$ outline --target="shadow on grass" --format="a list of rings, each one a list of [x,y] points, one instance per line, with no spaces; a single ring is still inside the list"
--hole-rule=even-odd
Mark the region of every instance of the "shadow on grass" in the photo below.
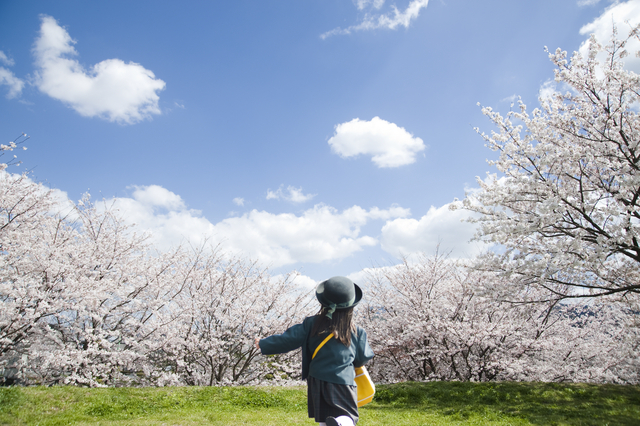
[[[369,406],[372,410],[392,407],[428,410],[463,419],[472,415],[495,413],[527,420],[532,424],[547,425],[561,424],[576,425],[608,424],[613,425],[640,425],[640,386],[542,383],[478,383],[444,382],[414,383],[409,382],[378,386],[374,404]]]

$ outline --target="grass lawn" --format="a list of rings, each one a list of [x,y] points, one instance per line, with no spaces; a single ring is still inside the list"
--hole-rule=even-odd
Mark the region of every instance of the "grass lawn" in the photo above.
[[[207,425],[309,425],[316,424],[306,416],[306,389],[298,387],[237,387],[119,388],[97,389],[69,387],[0,388],[0,424],[5,425]],[[640,386],[537,383],[482,383],[433,382],[429,383],[404,383],[392,385],[378,385],[375,401],[361,409],[359,426],[380,425],[640,425]]]

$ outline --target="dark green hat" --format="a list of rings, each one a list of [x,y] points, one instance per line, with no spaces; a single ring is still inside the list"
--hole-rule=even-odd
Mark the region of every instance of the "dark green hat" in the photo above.
[[[320,283],[316,288],[316,296],[321,305],[328,308],[327,317],[332,318],[333,312],[337,309],[346,309],[356,306],[362,298],[362,290],[348,278],[340,276],[336,276]]]

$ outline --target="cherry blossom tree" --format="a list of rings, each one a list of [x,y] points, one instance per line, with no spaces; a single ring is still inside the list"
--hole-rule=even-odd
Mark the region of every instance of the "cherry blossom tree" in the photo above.
[[[48,211],[56,204],[51,192],[42,186],[33,183],[24,175],[14,175],[0,171],[0,301],[2,305],[0,312],[0,356],[12,350],[36,330],[38,322],[52,313],[46,300],[45,293],[50,290],[52,295],[56,293],[56,289],[45,289],[31,274],[29,263],[30,258],[28,253],[24,253],[23,249],[38,241],[37,234],[41,229],[54,224],[54,220],[48,215]]]
[[[100,211],[86,200],[69,210],[67,215],[55,214],[56,202],[42,187],[21,176],[15,179],[22,185],[12,185],[21,203],[30,200],[30,210],[21,208],[32,215],[13,216],[12,227],[6,227],[1,235],[3,251],[1,259],[3,312],[2,319],[3,351],[13,350],[28,356],[30,375],[44,383],[54,381],[92,385],[116,383],[146,352],[140,349],[158,327],[150,320],[156,305],[160,304],[158,278],[166,270],[161,258],[148,256],[144,238],[128,232],[122,221],[111,210]]]
[[[266,269],[242,258],[229,258],[220,250],[205,246],[195,250],[186,246],[159,253],[109,206],[94,205],[87,196],[76,205],[70,204],[63,209],[52,191],[22,175],[0,172],[0,345],[0,364],[6,366],[11,362],[22,369],[21,380],[27,383],[63,383],[89,386],[191,384],[220,384],[291,380],[297,376],[296,355],[260,359],[252,343],[256,335],[281,331],[308,312],[309,294],[298,290],[294,283],[295,273],[273,279]]]
[[[0,144],[0,158],[17,148],[28,140],[30,138],[24,132],[18,137],[7,144]],[[8,166],[12,165],[16,165],[20,163],[17,159],[17,155],[13,155],[13,158],[11,158],[5,163],[0,162],[0,172],[4,171]],[[26,147],[23,147],[23,150],[26,150]]]
[[[145,245],[145,237],[131,233],[120,218],[111,210],[100,211],[86,201],[76,207],[79,228],[74,236],[74,243],[63,246],[65,291],[74,296],[67,298],[65,306],[46,323],[56,332],[48,334],[48,341],[57,349],[54,356],[43,357],[40,364],[49,375],[54,371],[59,371],[65,383],[92,384],[126,384],[137,380],[137,375],[127,374],[149,369],[147,357],[148,353],[157,348],[157,334],[161,332],[162,324],[158,322],[157,313],[174,295],[170,267],[176,260],[176,253],[151,255],[149,246]]]
[[[367,293],[368,307],[359,319],[365,327],[376,355],[372,362],[371,373],[379,381],[431,380],[489,381],[498,380],[582,381],[638,383],[638,362],[633,354],[635,337],[620,322],[629,317],[628,313],[606,306],[557,305],[551,312],[544,304],[517,304],[501,301],[491,296],[491,288],[501,277],[458,264],[440,255],[430,257],[423,256],[416,262],[371,270]]]
[[[519,109],[504,116],[487,107],[482,110],[497,127],[499,131],[482,135],[490,148],[501,155],[492,163],[504,175],[499,178],[494,175],[479,181],[480,190],[468,195],[463,203],[464,207],[480,214],[478,238],[503,248],[489,253],[479,259],[478,266],[481,270],[500,271],[507,279],[508,287],[535,285],[547,290],[534,296],[544,300],[615,295],[632,298],[640,293],[640,140],[640,76],[623,68],[627,41],[616,40],[615,33],[612,42],[605,47],[591,36],[587,58],[575,52],[568,62],[566,52],[558,50],[548,55],[556,67],[555,79],[561,91],[540,99],[541,107],[529,112],[523,102],[519,101]],[[635,27],[629,37],[638,37],[639,28]],[[523,295],[516,289],[513,294]]]
[[[205,245],[199,248],[179,247],[169,252],[158,253],[108,206],[98,207],[85,198],[62,212],[53,192],[22,175],[3,173],[0,182],[0,248],[0,362],[18,358],[24,383],[64,383],[88,386],[155,385],[214,385],[290,382],[298,377],[300,357],[296,353],[267,358],[259,357],[252,340],[257,336],[280,332],[312,313],[316,304],[310,294],[295,287],[295,273],[271,278],[267,269],[243,258],[226,256],[223,250]],[[378,380],[573,380],[637,383],[639,367],[636,356],[638,336],[633,334],[634,311],[623,305],[558,305],[550,311],[544,305],[508,303],[496,297],[496,289],[509,287],[505,277],[467,268],[439,256],[373,271],[367,292],[370,303],[360,316],[377,354],[371,369]],[[538,298],[533,287],[520,289],[519,299]]]
[[[172,317],[170,335],[163,350],[166,368],[176,374],[185,384],[193,385],[245,384],[250,382],[293,380],[298,375],[299,363],[295,363],[296,354],[272,357],[265,361],[252,343],[255,337],[284,331],[287,327],[303,319],[303,314],[309,314],[310,295],[301,291],[294,285],[295,273],[275,279],[270,276],[267,270],[253,262],[240,258],[228,258],[220,252],[204,246],[200,249],[192,251],[190,260],[182,265],[174,278],[181,288],[180,294],[168,310]]]

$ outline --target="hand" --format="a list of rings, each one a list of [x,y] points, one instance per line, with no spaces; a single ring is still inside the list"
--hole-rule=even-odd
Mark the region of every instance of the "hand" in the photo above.
[[[257,336],[254,341],[254,344],[257,349],[260,349],[259,342],[260,339]]]

